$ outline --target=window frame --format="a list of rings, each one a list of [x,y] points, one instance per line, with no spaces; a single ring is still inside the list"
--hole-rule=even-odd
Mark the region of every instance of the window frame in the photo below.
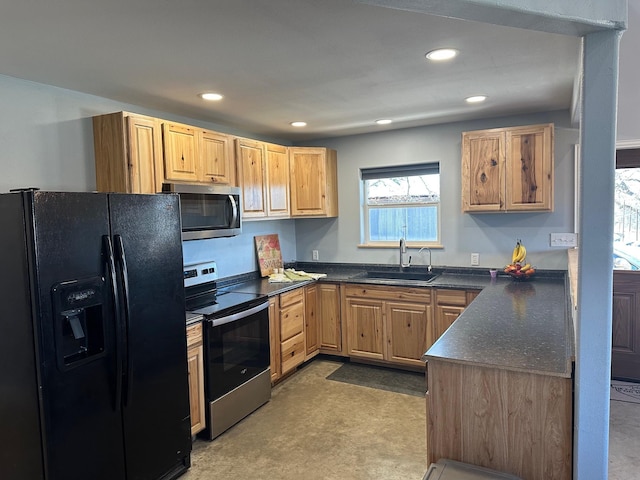
[[[382,241],[372,241],[369,222],[371,206],[377,209],[392,208],[436,207],[436,239],[432,241],[423,240],[413,241],[407,240],[406,247],[417,248],[425,247],[434,248],[442,248],[442,199],[436,202],[404,202],[375,205],[368,204],[368,186],[367,181],[377,178],[398,178],[434,174],[438,174],[438,184],[441,185],[439,162],[411,165],[400,165],[389,167],[382,167],[370,169],[360,168],[360,181],[361,203],[360,207],[361,221],[361,230],[360,234],[361,242],[358,246],[365,248],[397,248],[400,237],[396,240]],[[406,233],[401,236],[406,238]],[[373,171],[373,175],[367,174]]]

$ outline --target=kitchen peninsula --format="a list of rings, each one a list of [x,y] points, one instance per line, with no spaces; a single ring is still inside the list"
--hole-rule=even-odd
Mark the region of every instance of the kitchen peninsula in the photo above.
[[[341,298],[338,314],[343,343],[339,355],[350,357],[349,335],[345,331],[353,325],[346,321],[347,293],[355,288],[369,292],[378,289],[401,292],[421,289],[431,295],[426,315],[431,328],[427,328],[427,350],[422,357],[427,366],[427,464],[447,458],[510,473],[529,479],[571,479],[572,451],[572,402],[574,341],[568,281],[565,271],[542,271],[529,281],[518,282],[504,275],[492,280],[484,269],[462,268],[435,268],[436,277],[430,281],[372,278],[367,274],[371,270],[397,272],[398,267],[376,265],[297,263],[294,268],[327,274],[316,285],[338,284]],[[459,317],[441,336],[435,331],[439,297],[448,292],[475,293],[464,306],[456,307]],[[243,281],[237,277],[228,288],[258,292],[272,296],[308,285],[313,282],[270,283],[265,279],[255,278]],[[392,323],[388,322],[375,331],[382,337]],[[401,367],[392,355],[382,361]],[[383,315],[391,315],[394,310],[382,307]],[[410,297],[388,303],[411,302]],[[325,319],[319,313],[317,320],[321,325]],[[408,317],[413,324],[419,317]]]

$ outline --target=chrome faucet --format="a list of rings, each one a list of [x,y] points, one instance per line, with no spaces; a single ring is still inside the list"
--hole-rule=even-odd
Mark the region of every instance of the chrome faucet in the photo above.
[[[409,267],[411,262],[411,256],[409,256],[409,258],[408,263],[404,264],[404,256],[406,252],[406,243],[404,238],[400,238],[399,250],[399,260],[400,268]]]
[[[431,253],[431,249],[428,247],[422,247],[419,251],[418,253],[421,253],[424,249],[428,250],[429,254],[429,261],[427,270],[430,272],[432,271],[432,264]]]

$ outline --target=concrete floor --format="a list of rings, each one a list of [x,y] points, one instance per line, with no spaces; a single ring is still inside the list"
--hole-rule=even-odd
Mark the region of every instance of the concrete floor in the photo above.
[[[192,455],[192,467],[180,480],[257,480],[261,479],[296,480],[331,480],[335,479],[364,480],[421,480],[426,472],[426,410],[424,398],[343,383],[325,379],[342,364],[333,360],[315,359],[290,378],[273,388],[271,401],[212,442],[195,440]]]
[[[196,439],[192,456],[192,467],[180,480],[267,480],[344,480],[421,480],[427,468],[425,452],[425,405],[424,398],[326,380],[327,376],[342,365],[334,360],[316,359],[273,389],[271,401],[212,442]],[[610,421],[609,480],[627,480],[640,477],[640,404],[617,401],[611,401]]]
[[[612,400],[610,408],[610,430],[609,453],[609,480],[627,480],[640,478],[640,404]]]

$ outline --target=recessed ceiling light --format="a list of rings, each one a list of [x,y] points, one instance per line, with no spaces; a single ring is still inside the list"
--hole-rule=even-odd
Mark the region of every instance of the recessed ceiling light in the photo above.
[[[471,96],[466,98],[465,101],[468,103],[480,103],[485,101],[488,97],[485,95],[474,95],[476,96]]]
[[[291,122],[291,126],[296,127],[303,127],[307,126],[307,123],[302,121],[293,121],[295,122]]]
[[[434,61],[442,61],[449,60],[457,56],[458,52],[456,49],[448,48],[442,48],[440,49],[432,50],[425,55],[427,59]]]
[[[211,92],[206,92],[208,93],[204,93],[200,94],[200,97],[205,100],[212,101],[218,101],[222,99],[224,97],[220,94]]]
[[[392,121],[391,119],[379,119],[378,121],[377,119],[375,123],[379,125],[387,125],[393,122]]]

